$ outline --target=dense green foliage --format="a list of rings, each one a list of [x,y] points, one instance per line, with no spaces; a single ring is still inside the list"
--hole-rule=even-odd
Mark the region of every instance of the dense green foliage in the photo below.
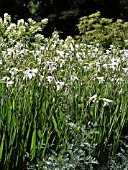
[[[47,17],[49,18],[49,22],[46,27],[47,28],[43,30],[44,35],[48,37],[50,35],[51,35],[54,30],[61,31],[62,31],[61,37],[64,38],[69,35],[73,36],[79,33],[78,32],[76,25],[78,23],[78,19],[81,17],[89,15],[98,11],[101,11],[102,17],[108,18],[121,19],[128,20],[127,15],[128,17],[128,0],[75,0],[62,0],[64,1],[56,0],[21,0],[5,0],[1,0],[0,3],[0,16],[3,17],[4,13],[9,13],[15,21],[18,19],[23,18],[26,20],[30,17],[37,21],[41,20],[41,18],[45,18]]]
[[[128,123],[128,53],[126,49],[119,50],[113,46],[105,51],[98,46],[88,45],[81,42],[77,43],[70,35],[64,40],[59,38],[58,32],[53,32],[51,38],[45,38],[41,33],[48,20],[43,18],[40,23],[30,19],[26,22],[22,19],[17,21],[17,24],[12,23],[9,15],[5,13],[3,21],[0,17],[0,105],[0,170],[21,169],[55,170],[57,168],[61,170],[79,169],[82,170],[101,169],[102,164],[106,166],[106,169],[115,170],[115,168],[128,168],[127,159],[128,153],[127,149]]]
[[[101,18],[101,13],[99,12],[87,16],[83,16],[85,17],[80,18],[80,23],[79,21],[78,27],[80,34],[81,35],[76,37],[79,39],[80,39],[87,44],[94,44],[98,43],[99,44],[104,48],[106,48],[106,49],[110,47],[110,45],[113,45],[120,48],[124,48],[125,44],[125,40],[127,40],[128,38],[128,22],[124,22],[123,20],[119,19],[118,18],[115,22],[111,19],[105,18]]]

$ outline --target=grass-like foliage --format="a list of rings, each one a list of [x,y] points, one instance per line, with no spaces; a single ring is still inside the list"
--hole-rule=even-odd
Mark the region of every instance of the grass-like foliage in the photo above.
[[[75,169],[86,170],[95,169],[106,162],[110,168],[112,163],[109,159],[114,157],[123,151],[127,155],[126,139],[123,138],[128,134],[128,72],[128,50],[119,50],[112,46],[105,52],[97,46],[87,45],[84,42],[76,43],[72,37],[68,36],[65,40],[61,40],[57,32],[53,32],[51,38],[46,38],[40,33],[46,24],[47,18],[38,23],[29,18],[27,23],[22,19],[15,24],[11,22],[11,17],[5,13],[4,20],[0,19],[0,110],[0,169],[6,170],[15,169],[37,169],[41,170],[46,169],[50,170],[61,169],[69,170]],[[120,159],[113,159],[113,162],[127,160],[120,156]],[[121,163],[119,166],[122,167]]]
[[[128,22],[124,22],[122,19],[118,19],[115,21],[111,20],[113,19],[103,18],[101,17],[101,13],[99,11],[96,13],[92,14],[88,16],[85,16],[81,18],[80,19],[78,26],[77,24],[80,35],[81,36],[77,36],[77,39],[82,39],[82,41],[88,44],[92,43],[93,44],[99,43],[102,46],[106,49],[109,48],[110,45],[113,45],[117,47],[123,48],[125,45],[125,40],[128,39]]]

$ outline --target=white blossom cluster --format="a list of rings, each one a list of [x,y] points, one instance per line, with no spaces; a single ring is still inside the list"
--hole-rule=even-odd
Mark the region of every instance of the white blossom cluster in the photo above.
[[[38,77],[38,83],[40,87],[43,81],[44,84],[52,84],[56,89],[58,91],[62,90],[66,93],[70,92],[70,91],[74,84],[80,82],[81,87],[86,81],[86,87],[88,90],[93,83],[99,87],[106,84],[110,85],[114,83],[119,85],[128,81],[128,50],[118,50],[112,47],[104,52],[98,46],[87,45],[83,43],[76,43],[74,39],[70,35],[64,40],[60,39],[57,31],[53,32],[52,37],[50,38],[44,38],[44,35],[35,32],[42,31],[42,27],[41,23],[45,25],[48,21],[47,19],[42,20],[40,25],[37,25],[37,23],[31,19],[28,19],[28,23],[22,19],[17,22],[17,24],[11,23],[11,19],[9,15],[5,13],[4,20],[0,19],[0,27],[5,30],[3,32],[5,38],[6,35],[7,42],[3,39],[0,40],[1,50],[0,54],[3,58],[0,58],[0,67],[2,64],[2,76],[0,81],[6,83],[8,88],[9,87],[14,84],[15,80],[21,79],[23,80],[30,81],[33,79]],[[96,101],[100,99],[97,98],[97,94],[91,94],[90,92],[89,101]],[[112,102],[112,100],[107,98],[103,97],[104,105]],[[120,93],[124,90],[121,87],[119,91]],[[31,38],[35,39],[31,43]]]

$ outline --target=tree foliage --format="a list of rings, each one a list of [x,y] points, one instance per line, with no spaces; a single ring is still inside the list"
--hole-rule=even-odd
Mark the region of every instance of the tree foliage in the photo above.
[[[2,18],[4,13],[9,13],[15,21],[21,18],[27,19],[27,18],[31,17],[35,20],[39,21],[40,19],[48,17],[49,18],[49,22],[44,32],[45,35],[48,36],[55,30],[61,31],[64,33],[60,35],[63,39],[64,37],[65,39],[67,35],[75,36],[74,35],[78,34],[78,31],[76,25],[78,24],[79,18],[89,15],[98,11],[101,11],[101,16],[107,18],[114,18],[115,20],[119,18],[122,19],[127,20],[128,12],[128,0],[75,0],[62,0],[64,1],[56,0],[8,0],[3,0],[5,1],[0,0],[0,15]]]
[[[112,19],[104,18],[101,17],[101,13],[99,12],[87,16],[83,16],[85,17],[80,18],[80,23],[79,21],[78,27],[80,34],[81,35],[77,37],[80,39],[82,38],[82,41],[88,44],[93,44],[98,43],[104,47],[105,48],[109,48],[110,44],[111,45],[117,46],[123,48],[125,45],[125,40],[128,39],[128,22],[126,22],[122,21],[124,20],[118,19],[114,22]]]

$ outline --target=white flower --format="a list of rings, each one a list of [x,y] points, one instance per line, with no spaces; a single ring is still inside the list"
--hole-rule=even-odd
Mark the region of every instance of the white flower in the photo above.
[[[111,50],[112,49],[115,49],[115,46],[114,45],[110,45]]]
[[[8,24],[6,23],[11,22],[11,16],[7,13],[5,13],[4,16],[4,24]]]
[[[59,35],[57,31],[54,31],[52,34],[52,38],[54,38],[57,42],[59,39]]]
[[[96,62],[95,64],[97,69],[98,68],[100,67],[100,62]]]
[[[64,83],[65,82],[58,82],[60,81],[56,82],[57,91],[61,89],[63,87]]]
[[[54,76],[48,76],[47,79],[48,82],[50,83],[55,79]]]
[[[18,31],[17,32],[19,36],[24,34],[22,33],[25,33],[26,29],[26,27],[24,26],[20,26]]]
[[[64,51],[56,50],[57,54],[62,57],[64,56]]]
[[[35,22],[32,18],[28,18],[28,20],[29,24],[33,24],[32,25],[36,24],[36,20]]]
[[[49,68],[48,71],[50,72],[52,72],[57,69],[56,68],[55,66],[57,64],[54,62],[49,62],[48,65],[49,63]]]
[[[76,55],[76,56],[78,59],[81,58],[81,52],[77,52]]]
[[[96,53],[100,50],[96,47],[94,50]]]
[[[10,68],[12,69],[8,72],[11,73],[12,77],[13,76],[19,71],[17,68]]]
[[[120,62],[121,62],[120,59],[116,59],[112,58],[111,60],[112,64],[111,65],[111,69],[112,67],[114,71],[115,69],[115,68],[119,66]]]
[[[104,105],[102,106],[110,105],[108,104],[113,102],[113,101],[109,99],[106,98],[102,98],[103,102],[104,100]]]
[[[83,68],[85,72],[90,70],[90,67],[88,66],[83,66]]]
[[[3,81],[9,81],[10,79],[11,78],[6,76],[1,79]]]
[[[122,77],[119,77],[119,79],[118,77],[116,81],[119,85],[120,83],[125,81]]]
[[[16,29],[16,24],[15,23],[11,23],[9,27],[7,28],[7,32],[12,31],[14,30],[12,29]]]
[[[108,70],[110,68],[111,64],[103,64],[103,68],[107,69]]]
[[[34,73],[37,73],[38,71],[37,67],[36,69],[32,69],[33,74]]]
[[[81,65],[83,62],[84,61],[80,58],[79,57],[78,61]]]
[[[7,84],[6,82],[7,87],[9,87],[13,84],[15,83],[12,81],[7,81]]]
[[[14,52],[14,50],[10,48],[8,48],[7,51],[7,55],[11,56]]]
[[[21,19],[17,21],[17,26],[23,26],[25,22],[24,23],[24,19]]]
[[[97,77],[97,78],[99,82],[99,84],[101,84],[105,81],[104,78],[105,77]]]
[[[75,44],[75,49],[78,49],[79,47],[79,45],[77,44]]]
[[[7,13],[4,14],[4,19],[9,17],[11,16]]]
[[[64,66],[62,65],[65,65],[65,60],[59,60],[61,61],[60,66],[60,68]]]
[[[43,40],[44,39],[44,35],[38,33],[38,34],[35,35],[35,38],[38,40]]]
[[[74,40],[71,36],[67,36],[66,40],[65,38],[65,43],[66,45],[70,45],[71,43],[74,44]],[[73,49],[74,49],[74,48],[73,47]]]
[[[106,54],[110,54],[111,51],[107,49],[106,52]]]
[[[97,100],[97,94],[94,95],[90,97],[89,98],[89,104],[92,100],[92,102],[96,102]]]
[[[127,58],[128,56],[128,50],[124,50],[124,54]]]
[[[38,71],[37,67],[36,69],[32,69],[32,70],[29,69],[24,72],[25,76],[24,75],[23,79],[31,79],[31,78],[36,76],[36,74]]]
[[[122,68],[124,72],[124,73],[128,73],[128,68]]]
[[[46,19],[42,19],[41,22],[43,24],[47,24],[48,22],[48,18],[44,18]]]
[[[121,87],[121,91],[120,89],[119,94],[122,94],[123,90]]]
[[[20,51],[25,51],[20,49],[23,47],[23,43],[19,42],[16,42],[15,46],[13,47],[18,50],[19,50],[18,53],[20,53]]]
[[[73,81],[78,80],[77,76],[73,75],[71,75],[71,80]]]

